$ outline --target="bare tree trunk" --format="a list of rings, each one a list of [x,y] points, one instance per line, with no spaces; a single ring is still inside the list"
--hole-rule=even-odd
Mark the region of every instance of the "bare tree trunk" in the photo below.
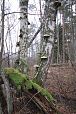
[[[64,22],[64,10],[63,13],[62,17],[63,25],[63,65],[65,62],[65,47],[64,43],[65,41],[64,42],[65,37],[65,33]]]
[[[40,54],[39,58],[40,58],[38,62],[39,66],[38,70],[35,77],[37,82],[39,82],[39,84],[44,85],[44,83],[46,79],[47,73],[51,60],[51,51],[50,53],[51,49],[50,49],[52,45],[51,43],[49,48],[48,46],[49,44],[48,45],[48,41],[45,40],[44,36],[47,35],[48,35],[47,38],[48,36],[50,40],[51,36],[50,38],[51,34],[53,36],[51,32],[51,29],[49,27],[49,23],[51,20],[51,16],[49,17],[50,12],[48,11],[50,11],[49,6],[50,8],[50,1],[45,1],[45,4],[44,15],[42,18],[41,5],[41,0],[40,1],[40,7],[41,21],[42,26],[41,35],[41,40],[40,44],[41,42],[40,49]],[[44,56],[48,59],[44,61],[41,60],[41,56]],[[50,51],[47,50],[47,46],[48,48]]]
[[[20,11],[24,13],[21,13],[20,16],[20,58],[25,60],[27,64],[27,50],[28,36],[28,0],[20,0]],[[23,67],[22,70],[23,72],[27,73],[27,69]]]
[[[2,25],[1,38],[1,49],[0,56],[0,60],[2,60],[3,51],[4,47],[4,10],[5,4],[5,0],[3,0],[2,9]],[[0,73],[1,71],[2,61],[0,61]]]

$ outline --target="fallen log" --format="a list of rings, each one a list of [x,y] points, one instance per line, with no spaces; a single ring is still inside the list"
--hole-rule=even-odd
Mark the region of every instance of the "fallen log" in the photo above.
[[[43,103],[45,102],[40,101],[40,99],[34,95],[32,95],[32,94],[28,92],[27,94],[30,99],[34,102],[39,109],[43,111],[43,113],[48,114],[49,114],[50,111],[50,114],[53,114],[53,110],[49,110],[45,104]]]
[[[1,74],[1,79],[3,83],[1,84],[4,84],[0,87],[2,87],[2,91],[5,98],[7,104],[7,108],[8,114],[11,114],[13,109],[12,101],[12,97],[11,96],[9,83],[3,72]]]
[[[17,87],[15,88],[19,91],[22,91],[26,93],[28,97],[29,99],[30,97],[30,101],[33,101],[38,108],[43,111],[43,114],[60,114],[58,110],[57,109],[54,104],[55,100],[52,96],[48,91],[37,84],[35,83],[31,80],[24,74],[23,74],[16,69],[12,68],[5,68],[4,71],[11,84],[15,87]]]

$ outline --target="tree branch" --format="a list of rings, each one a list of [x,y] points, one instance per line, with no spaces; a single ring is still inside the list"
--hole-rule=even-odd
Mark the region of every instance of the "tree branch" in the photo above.
[[[29,48],[32,43],[37,36],[40,31],[41,31],[42,27],[42,25],[40,25],[40,26],[35,34],[29,43],[28,42],[27,48]]]
[[[7,15],[18,13],[20,13],[32,15],[39,15],[41,14],[37,14],[33,13],[34,14],[23,12],[20,11],[16,12],[11,12],[3,14],[6,16]]]

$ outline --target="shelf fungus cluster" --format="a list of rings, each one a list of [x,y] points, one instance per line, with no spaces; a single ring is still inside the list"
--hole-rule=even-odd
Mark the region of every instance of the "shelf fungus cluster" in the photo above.
[[[44,39],[46,43],[47,43],[50,37],[50,35],[48,34],[44,34]]]
[[[20,41],[16,43],[16,47],[19,47],[20,45]]]
[[[54,2],[54,6],[56,9],[61,6],[61,2],[60,2],[57,0]]]
[[[46,61],[47,60],[47,56],[41,56],[41,61]]]

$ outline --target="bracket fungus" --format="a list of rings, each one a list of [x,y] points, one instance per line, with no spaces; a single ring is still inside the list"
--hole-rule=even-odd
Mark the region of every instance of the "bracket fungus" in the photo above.
[[[54,6],[56,9],[61,6],[61,2],[60,2],[57,0],[54,2]]]
[[[44,39],[47,43],[50,36],[49,34],[44,34]]]
[[[20,45],[20,41],[16,43],[16,47],[19,47]]]

